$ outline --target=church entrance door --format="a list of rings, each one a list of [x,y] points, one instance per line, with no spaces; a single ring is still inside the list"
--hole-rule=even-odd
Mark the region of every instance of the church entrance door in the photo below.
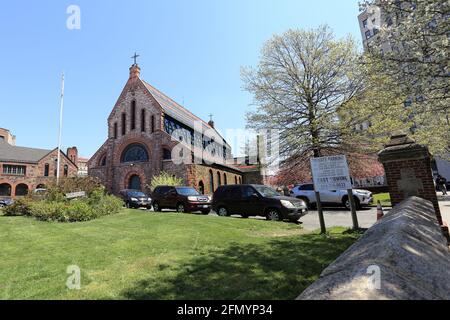
[[[141,190],[141,180],[139,176],[135,175],[134,175],[130,177],[129,184],[128,188],[130,189],[137,190]]]

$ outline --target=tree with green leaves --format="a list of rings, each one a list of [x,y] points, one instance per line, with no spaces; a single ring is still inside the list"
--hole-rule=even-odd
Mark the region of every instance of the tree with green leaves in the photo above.
[[[278,130],[280,135],[279,142],[280,157],[285,167],[301,169],[309,166],[309,158],[337,154],[354,154],[375,151],[374,142],[378,146],[390,133],[404,126],[402,113],[398,111],[402,100],[397,98],[388,90],[387,77],[376,77],[370,73],[367,66],[362,62],[356,43],[351,38],[336,40],[328,27],[323,26],[316,29],[306,31],[300,30],[290,30],[281,35],[276,35],[266,43],[262,51],[261,60],[257,68],[244,68],[242,74],[246,90],[253,94],[256,109],[247,115],[248,127],[258,130]],[[376,133],[358,131],[357,126],[369,120],[371,126]]]
[[[368,52],[375,63],[374,68],[375,73],[383,74],[393,79],[396,86],[407,97],[405,101],[415,138],[418,142],[428,145],[431,151],[438,155],[444,155],[450,151],[450,76],[449,53],[450,45],[449,41],[450,27],[450,1],[436,0],[404,0],[400,1],[388,0],[368,0],[361,3],[362,10],[367,10],[375,4],[380,10],[381,16],[381,25],[376,26],[377,34],[369,43]]]

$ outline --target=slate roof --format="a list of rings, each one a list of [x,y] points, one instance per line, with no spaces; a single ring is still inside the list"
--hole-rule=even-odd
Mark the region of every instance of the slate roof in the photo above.
[[[191,128],[194,129],[194,123],[199,120],[203,126],[203,130],[213,129],[224,141],[227,147],[230,147],[220,133],[214,128],[213,128],[207,123],[176,102],[166,95],[151,85],[141,79],[147,89],[150,93],[155,99],[162,108],[165,114],[177,120]]]
[[[2,140],[0,140],[0,161],[5,162],[9,162],[32,163],[37,163],[44,157],[53,150],[40,149],[23,147],[13,146],[9,144]]]

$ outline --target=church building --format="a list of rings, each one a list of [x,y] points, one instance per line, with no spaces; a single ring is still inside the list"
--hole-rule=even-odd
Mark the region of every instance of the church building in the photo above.
[[[165,172],[182,179],[184,184],[195,188],[203,194],[211,194],[222,184],[242,184],[243,172],[235,166],[226,164],[228,159],[232,159],[231,148],[215,129],[212,121],[207,123],[140,78],[140,68],[136,62],[130,68],[129,78],[108,119],[108,138],[88,162],[89,175],[99,178],[110,192],[115,194],[124,189],[135,189],[147,191],[153,177]],[[215,158],[224,161],[204,161],[197,158],[198,154],[202,155],[206,152]],[[186,160],[181,163],[173,160],[174,149]],[[200,153],[193,152],[197,149],[201,149]]]

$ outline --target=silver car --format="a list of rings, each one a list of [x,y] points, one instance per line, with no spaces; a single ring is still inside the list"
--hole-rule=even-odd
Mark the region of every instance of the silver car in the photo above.
[[[347,190],[336,190],[332,191],[320,192],[321,203],[325,205],[344,206],[348,209],[350,209],[350,203],[348,195]],[[316,198],[313,184],[303,184],[294,187],[291,192],[291,196],[292,196],[305,201],[309,207],[313,207],[317,205],[316,202]],[[373,201],[372,193],[370,191],[358,189],[354,189],[352,190],[356,205],[359,210],[362,207],[370,205]]]

